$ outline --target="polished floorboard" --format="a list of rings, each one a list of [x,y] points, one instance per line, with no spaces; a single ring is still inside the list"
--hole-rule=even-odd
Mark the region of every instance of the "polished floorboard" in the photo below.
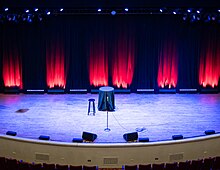
[[[211,129],[220,132],[220,94],[132,94],[115,94],[115,102],[116,108],[114,112],[108,112],[110,132],[103,131],[107,126],[107,111],[98,111],[98,94],[92,94],[87,94],[37,94],[14,94],[8,95],[4,94],[0,94],[0,133],[4,134],[8,131],[16,131],[18,137],[37,139],[41,135],[49,135],[52,141],[71,142],[73,138],[81,138],[83,131],[94,133],[98,135],[94,143],[121,143],[126,141],[122,138],[124,133],[138,132],[139,137],[147,137],[152,141],[171,140],[173,135],[182,135],[187,138],[190,137],[204,135],[204,131]],[[88,106],[88,99],[95,98],[96,111],[95,116],[91,114],[87,116]],[[20,109],[29,109],[24,112],[15,112]]]

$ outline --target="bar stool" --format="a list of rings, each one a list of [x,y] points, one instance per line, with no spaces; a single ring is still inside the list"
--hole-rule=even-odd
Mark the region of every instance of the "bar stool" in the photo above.
[[[95,99],[90,99],[88,100],[89,102],[88,110],[88,114],[89,116],[90,112],[92,112],[94,116],[95,114]],[[92,110],[90,111],[91,104],[92,102]]]

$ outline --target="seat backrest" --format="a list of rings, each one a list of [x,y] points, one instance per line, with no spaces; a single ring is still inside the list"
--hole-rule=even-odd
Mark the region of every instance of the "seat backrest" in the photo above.
[[[43,163],[43,168],[41,169],[46,170],[55,170],[55,164],[51,164]]]
[[[6,161],[5,157],[0,157],[0,166],[2,170],[6,170]]]
[[[177,170],[177,163],[176,162],[174,163],[166,163],[165,168],[167,170]]]
[[[151,170],[151,164],[145,164],[147,165],[140,164],[139,166],[139,170]]]
[[[61,165],[57,164],[56,166],[56,170],[68,170],[69,166],[68,168],[68,165]]]
[[[152,164],[152,170],[164,170],[165,166],[165,164],[163,163],[161,164]]]
[[[137,165],[125,165],[124,168],[125,166],[125,170],[137,170]]]
[[[96,170],[97,168],[97,166],[83,166],[83,170]]]
[[[73,170],[82,170],[82,166],[78,166],[70,165],[70,168],[68,169]]]

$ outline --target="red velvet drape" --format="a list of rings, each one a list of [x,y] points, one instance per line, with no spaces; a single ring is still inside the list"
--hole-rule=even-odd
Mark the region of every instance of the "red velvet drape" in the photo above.
[[[14,47],[13,42],[11,42],[11,44],[7,47],[9,48],[4,49],[3,56],[3,76],[4,86],[7,87],[19,87],[21,90],[22,86],[22,66],[21,57],[19,51],[19,50],[15,45]]]
[[[64,47],[62,41],[57,38],[55,41],[52,41],[48,42],[46,52],[46,68],[47,82],[47,86],[50,88],[58,87],[61,88],[65,88],[66,82],[65,69],[64,62]]]
[[[167,87],[171,88],[172,87],[176,87],[177,83],[178,75],[178,55],[176,47],[176,42],[173,40],[166,40],[162,46],[159,56],[159,60],[158,75],[157,79],[158,83],[158,86],[162,88]]]
[[[108,84],[108,48],[106,44],[107,44],[103,39],[99,38],[100,39],[95,40],[90,43],[90,48],[89,67],[89,75],[90,85],[96,86],[107,86]]]
[[[219,40],[213,41],[213,39],[211,40],[207,40],[205,44],[206,44],[202,49],[201,55],[200,56],[199,75],[199,83],[204,87],[206,87],[208,85],[214,88],[214,87],[218,85],[218,83],[220,76],[220,42]]]
[[[126,33],[122,31],[121,31],[117,41],[116,42],[114,48],[112,62],[112,79],[113,85],[118,87],[119,88],[126,88],[132,83],[135,65],[134,60],[134,54],[135,50],[134,45],[135,47],[134,37],[131,31]]]

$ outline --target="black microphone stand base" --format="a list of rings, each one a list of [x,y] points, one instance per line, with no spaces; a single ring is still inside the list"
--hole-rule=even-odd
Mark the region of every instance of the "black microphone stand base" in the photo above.
[[[109,128],[105,128],[104,131],[107,132],[111,131],[111,129]]]

